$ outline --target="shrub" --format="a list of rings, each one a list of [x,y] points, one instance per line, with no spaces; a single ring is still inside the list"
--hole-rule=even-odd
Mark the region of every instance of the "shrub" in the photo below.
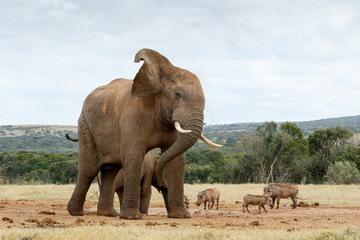
[[[359,184],[360,182],[360,172],[357,168],[355,163],[347,161],[341,161],[330,165],[328,171],[325,176],[324,176],[327,181],[328,184]]]

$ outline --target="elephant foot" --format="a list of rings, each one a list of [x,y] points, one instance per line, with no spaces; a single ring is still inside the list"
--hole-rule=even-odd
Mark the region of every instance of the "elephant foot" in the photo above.
[[[108,208],[110,209],[98,209],[97,211],[97,215],[102,216],[114,217],[118,215],[117,211],[113,208]]]
[[[130,209],[126,210],[121,210],[120,214],[120,218],[124,219],[133,220],[137,220],[141,218],[141,212],[140,214],[139,210],[133,209]]]
[[[82,206],[80,207],[75,204],[73,204],[70,200],[67,206],[67,209],[70,214],[70,215],[75,216],[83,216],[84,214],[83,208]]]
[[[182,209],[177,209],[169,212],[168,217],[169,218],[191,218],[191,215],[189,211],[184,208]]]
[[[145,211],[146,210],[141,210],[140,213],[143,214],[148,215],[148,211],[147,210]]]

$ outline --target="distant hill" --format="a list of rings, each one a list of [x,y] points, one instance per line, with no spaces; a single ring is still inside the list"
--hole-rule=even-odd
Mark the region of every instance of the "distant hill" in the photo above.
[[[48,125],[2,125],[0,128],[0,152],[9,151],[23,151],[53,153],[59,153],[78,152],[78,144],[70,141],[65,138],[65,133],[70,133],[70,137],[71,136],[77,137],[77,126],[70,126]]]
[[[6,125],[0,126],[0,152],[9,151],[23,151],[44,152],[59,153],[78,152],[78,144],[67,140],[64,135],[69,132],[72,137],[77,137],[77,126],[44,125]],[[218,143],[225,144],[230,147],[240,140],[245,135],[255,131],[258,125],[264,124],[261,122],[257,123],[242,123],[215,125],[205,125],[203,131],[206,137]],[[310,121],[295,122],[302,130],[305,136],[319,129],[325,129],[338,126],[349,128],[354,133],[360,133],[360,115],[347,117],[333,118]],[[205,148],[202,143],[198,143],[193,148]],[[223,151],[230,150],[225,148]]]
[[[353,133],[360,133],[360,115],[356,115],[358,116],[350,116],[346,117],[332,118],[317,120],[310,121],[294,122],[297,126],[301,128],[304,134],[305,135],[306,135],[310,134],[316,130],[321,129],[325,129],[338,126],[343,127],[350,129]]]

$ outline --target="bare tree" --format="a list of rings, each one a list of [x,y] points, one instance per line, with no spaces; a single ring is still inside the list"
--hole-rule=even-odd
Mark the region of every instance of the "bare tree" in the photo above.
[[[274,182],[273,171],[275,163],[277,162],[281,154],[289,141],[291,141],[291,137],[288,133],[284,132],[282,132],[281,135],[281,140],[280,147],[270,167],[270,169],[269,174],[267,178],[266,183],[273,182]]]

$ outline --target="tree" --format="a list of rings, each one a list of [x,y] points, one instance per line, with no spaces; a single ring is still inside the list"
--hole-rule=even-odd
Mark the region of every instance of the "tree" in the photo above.
[[[348,129],[343,127],[337,127],[335,128],[331,128],[323,130],[316,130],[313,134],[309,135],[308,140],[309,141],[310,153],[319,157],[322,161],[324,165],[326,173],[331,163],[334,163],[334,154],[337,148],[338,148],[347,142],[354,134]]]
[[[286,146],[291,140],[291,136],[287,133],[286,132],[282,132],[281,134],[280,141],[280,145],[278,148],[277,152],[273,161],[270,166],[269,174],[267,178],[266,183],[273,182],[274,182],[274,178],[273,173],[274,166],[277,161],[280,157]]]
[[[360,171],[360,147],[359,143],[351,142],[350,143],[344,144],[337,148],[334,154],[334,162],[343,161],[347,161],[355,163],[358,170],[359,169]]]
[[[308,143],[301,130],[296,124],[287,122],[280,125],[278,130],[276,122],[266,122],[263,124],[258,126],[256,132],[245,136],[242,141],[245,151],[244,157],[242,161],[246,164],[252,161],[252,167],[248,166],[246,168],[252,168],[256,167],[252,181],[259,182],[281,182],[287,180],[285,179],[294,180],[291,175],[294,171],[296,164],[308,155]],[[301,177],[299,177],[295,180],[301,181]]]

